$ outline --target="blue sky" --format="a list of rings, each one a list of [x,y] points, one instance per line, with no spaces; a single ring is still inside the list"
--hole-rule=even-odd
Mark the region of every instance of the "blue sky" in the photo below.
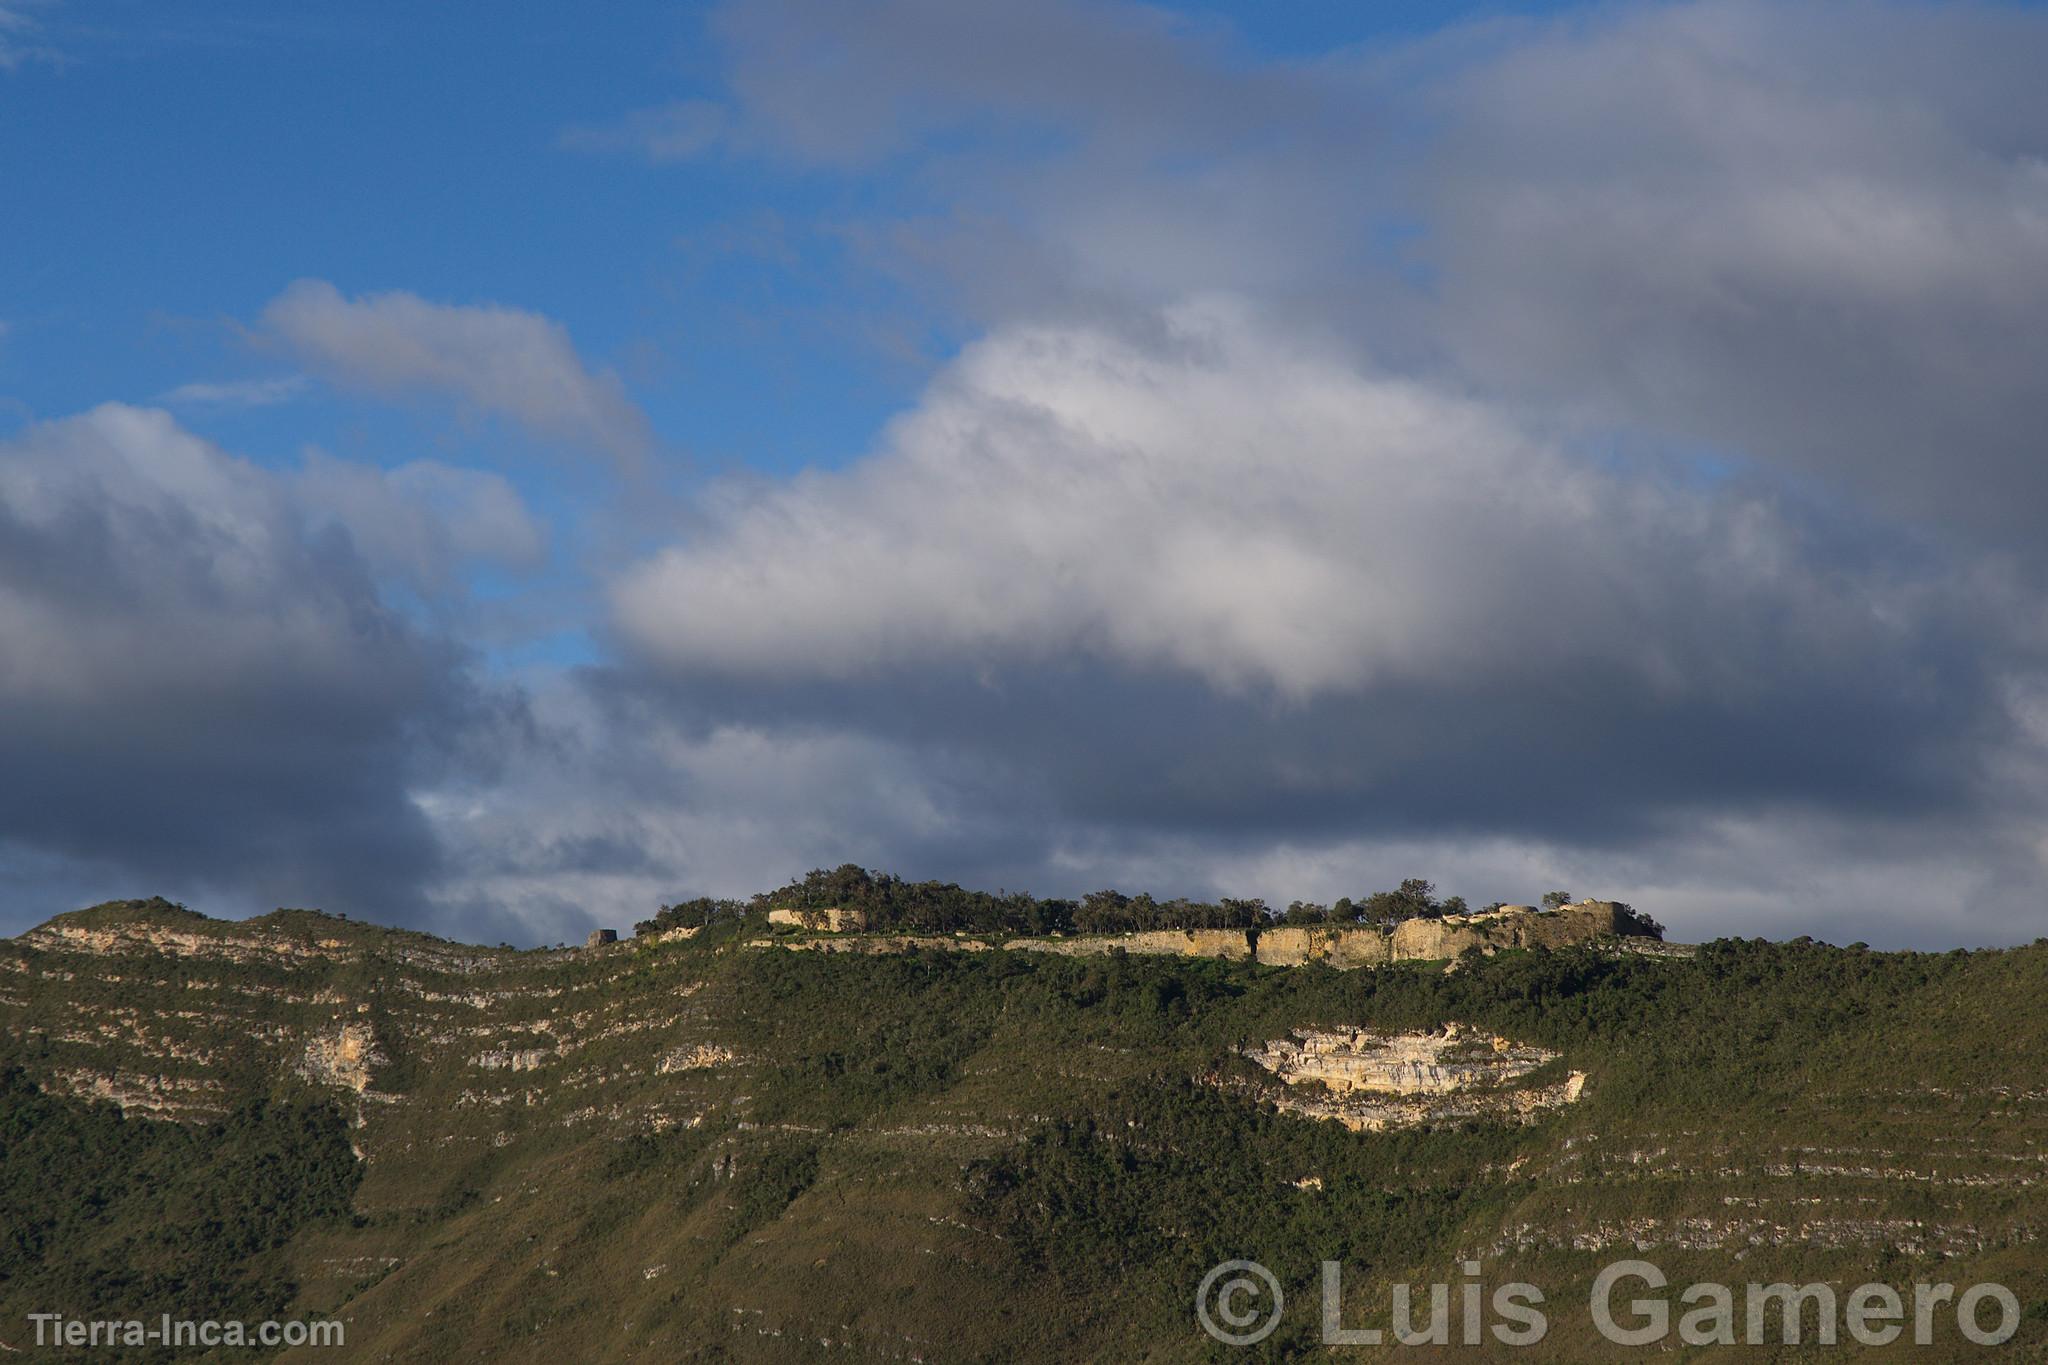
[[[747,251],[779,219],[801,233],[856,209],[861,192],[803,176],[773,176],[720,159],[642,174],[612,158],[558,148],[560,134],[714,82],[700,15],[667,7],[619,7],[598,32],[562,16],[524,29],[496,23],[496,7],[364,7],[270,18],[276,7],[220,5],[186,11],[176,32],[153,32],[139,7],[99,16],[108,26],[142,20],[141,32],[104,32],[76,6],[38,12],[65,56],[11,73],[3,145],[16,205],[5,282],[14,312],[10,388],[39,412],[72,410],[115,394],[143,401],[187,381],[290,373],[245,344],[235,330],[293,278],[316,276],[353,291],[408,287],[452,300],[511,300],[565,322],[587,354],[640,368],[650,378],[641,397],[670,441],[705,458],[786,462],[842,451],[849,433],[871,426],[914,382],[833,336],[832,312],[863,307],[857,282],[817,279],[834,263],[815,259],[808,280],[762,267]],[[237,414],[247,434],[287,448],[310,435],[304,414]],[[749,337],[733,321],[756,313],[786,332]],[[319,414],[328,431],[383,414]],[[738,390],[788,394],[771,407]],[[417,441],[440,433],[376,431]]]
[[[681,100],[726,98],[724,71],[704,5],[608,5],[601,25],[565,8],[508,19],[499,5],[358,5],[339,11],[228,3],[162,8],[69,0],[22,9],[50,58],[24,60],[0,90],[0,144],[12,200],[0,286],[11,303],[7,396],[38,416],[76,410],[112,396],[143,402],[190,381],[286,375],[292,368],[251,348],[236,331],[291,279],[315,276],[351,292],[400,288],[451,301],[505,300],[563,321],[583,351],[639,378],[635,393],[679,455],[777,470],[850,458],[962,337],[909,289],[865,270],[837,230],[918,207],[924,199],[912,157],[856,176],[732,152],[661,166],[560,146],[564,133]],[[1305,3],[1192,7],[1188,20],[1226,26],[1246,56],[1312,54],[1441,25],[1448,17],[1510,15],[1549,7]],[[224,433],[279,449],[388,415],[357,406],[348,412],[220,414]],[[364,444],[446,435],[377,427]]]
[[[565,938],[685,894],[742,892],[842,860],[1053,894],[1113,883],[1170,894],[1357,895],[1420,874],[1479,903],[1565,886],[1635,899],[1688,934],[1785,930],[1900,943],[2000,942],[2037,933],[2048,805],[2036,355],[2048,323],[2048,103],[2035,88],[2048,37],[2037,6],[1912,4],[1275,5],[769,0],[587,9],[0,1],[0,657],[0,761],[18,776],[0,811],[0,889],[16,928],[79,901],[158,890],[228,914],[299,901],[481,937]]]

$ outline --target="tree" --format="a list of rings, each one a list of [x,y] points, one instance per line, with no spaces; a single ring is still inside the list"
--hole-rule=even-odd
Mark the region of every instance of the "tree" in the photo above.
[[[1272,917],[1269,908],[1262,898],[1225,898],[1221,902],[1224,923],[1214,926],[1220,928],[1259,927],[1269,922]]]
[[[737,916],[746,909],[741,902],[707,897],[699,897],[661,906],[654,918],[638,922],[635,927],[637,934],[649,934],[681,927],[704,928],[722,916]]]
[[[1650,914],[1636,909],[1626,903],[1620,903],[1617,908],[1622,934],[1646,936],[1662,940],[1666,932],[1666,926]]]
[[[1572,903],[1573,898],[1570,892],[1561,890],[1552,890],[1544,893],[1541,899],[1541,906],[1547,910],[1555,910]]]
[[[1290,904],[1284,917],[1284,922],[1289,925],[1302,926],[1326,923],[1331,918],[1329,908],[1320,904],[1296,900]]]
[[[1424,878],[1407,878],[1401,883],[1396,894],[1405,900],[1419,907],[1435,907],[1433,883]]]
[[[1367,923],[1385,927],[1416,918],[1438,918],[1444,913],[1443,907],[1434,899],[1434,885],[1424,878],[1408,878],[1395,890],[1374,893],[1355,909],[1356,917]]]

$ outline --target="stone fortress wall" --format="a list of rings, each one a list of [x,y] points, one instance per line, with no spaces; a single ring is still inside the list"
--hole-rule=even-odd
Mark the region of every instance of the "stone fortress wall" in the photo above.
[[[1047,952],[1073,956],[1102,955],[1118,949],[1135,954],[1195,957],[1288,966],[1319,962],[1338,969],[1455,958],[1470,948],[1489,953],[1504,948],[1557,947],[1617,938],[1648,943],[1620,902],[1584,901],[1549,912],[1518,905],[1470,915],[1406,921],[1389,930],[1363,925],[1276,926],[1250,930],[1226,929],[1155,930],[1121,934],[1015,938],[994,941],[974,936],[857,933],[859,912],[771,910],[770,923],[778,928],[835,930],[847,936],[827,938],[788,934],[752,940],[750,946],[861,953],[891,953],[927,948],[967,951],[1009,950]]]

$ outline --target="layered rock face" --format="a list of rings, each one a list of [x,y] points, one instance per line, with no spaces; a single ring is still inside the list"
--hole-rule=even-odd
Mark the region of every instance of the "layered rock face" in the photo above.
[[[1586,1076],[1578,1071],[1545,1085],[1522,1085],[1525,1077],[1559,1058],[1559,1053],[1451,1025],[1439,1033],[1382,1033],[1361,1029],[1337,1031],[1306,1030],[1246,1051],[1243,1055],[1276,1075],[1288,1088],[1272,1098],[1281,1109],[1308,1117],[1338,1122],[1355,1131],[1376,1131],[1467,1119],[1524,1122],[1581,1098]]]
[[[1339,969],[1381,965],[1394,960],[1390,936],[1376,927],[1279,927],[1259,931],[1255,958],[1266,965],[1295,966],[1318,960]]]

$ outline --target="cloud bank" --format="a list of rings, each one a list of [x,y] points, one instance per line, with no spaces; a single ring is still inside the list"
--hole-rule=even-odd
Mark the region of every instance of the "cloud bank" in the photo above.
[[[691,535],[622,575],[611,597],[628,658],[670,692],[767,726],[835,727],[974,766],[1015,811],[1019,861],[1065,886],[1127,866],[1245,888],[1244,869],[1346,867],[1329,882],[1392,881],[1422,848],[1445,869],[1568,866],[1686,904],[1705,925],[1764,927],[1774,888],[1790,923],[1876,924],[1892,934],[2021,933],[2040,874],[2040,573],[2027,521],[2039,388],[2026,381],[2027,340],[2048,333],[2040,191],[2048,107],[2029,74],[2048,42],[2040,17],[2009,10],[1699,4],[1482,26],[1398,47],[1297,62],[1253,60],[1214,29],[1131,7],[845,11],[790,1],[727,8],[738,135],[811,165],[871,167],[993,123],[986,156],[928,161],[948,210],[869,227],[881,267],[949,285],[986,331],[851,470],[714,491]],[[949,866],[1004,867],[970,840]]]
[[[1378,375],[1213,303],[1176,312],[1147,344],[1084,329],[1024,328],[977,343],[863,463],[782,486],[728,488],[697,535],[641,564],[615,585],[617,620],[634,657],[671,697],[753,725],[858,733],[972,774],[970,809],[1012,811],[1023,863],[1070,884],[1082,868],[1155,867],[1179,848],[1182,878],[1278,864],[1276,843],[1306,867],[1342,847],[1355,882],[1392,873],[1398,848],[1435,845],[1438,870],[1461,866],[1460,840],[1549,849],[1549,863],[1645,875],[1758,820],[1803,823],[1831,845],[1901,825],[2002,828],[2041,752],[2023,704],[2039,675],[2041,636],[2027,592],[2001,564],[1914,550],[1910,532],[1672,461],[1614,464],[1516,426],[1496,407]],[[976,866],[1010,867],[995,849],[962,846]]]
[[[109,405],[75,418],[36,426],[0,446],[0,748],[0,824],[7,846],[102,869],[101,877],[227,896],[236,907],[330,903],[413,914],[442,856],[436,836],[411,799],[411,784],[459,759],[464,735],[506,719],[466,673],[462,647],[415,625],[383,601],[369,564],[340,525],[310,525],[285,482],[184,432],[164,412]]]

